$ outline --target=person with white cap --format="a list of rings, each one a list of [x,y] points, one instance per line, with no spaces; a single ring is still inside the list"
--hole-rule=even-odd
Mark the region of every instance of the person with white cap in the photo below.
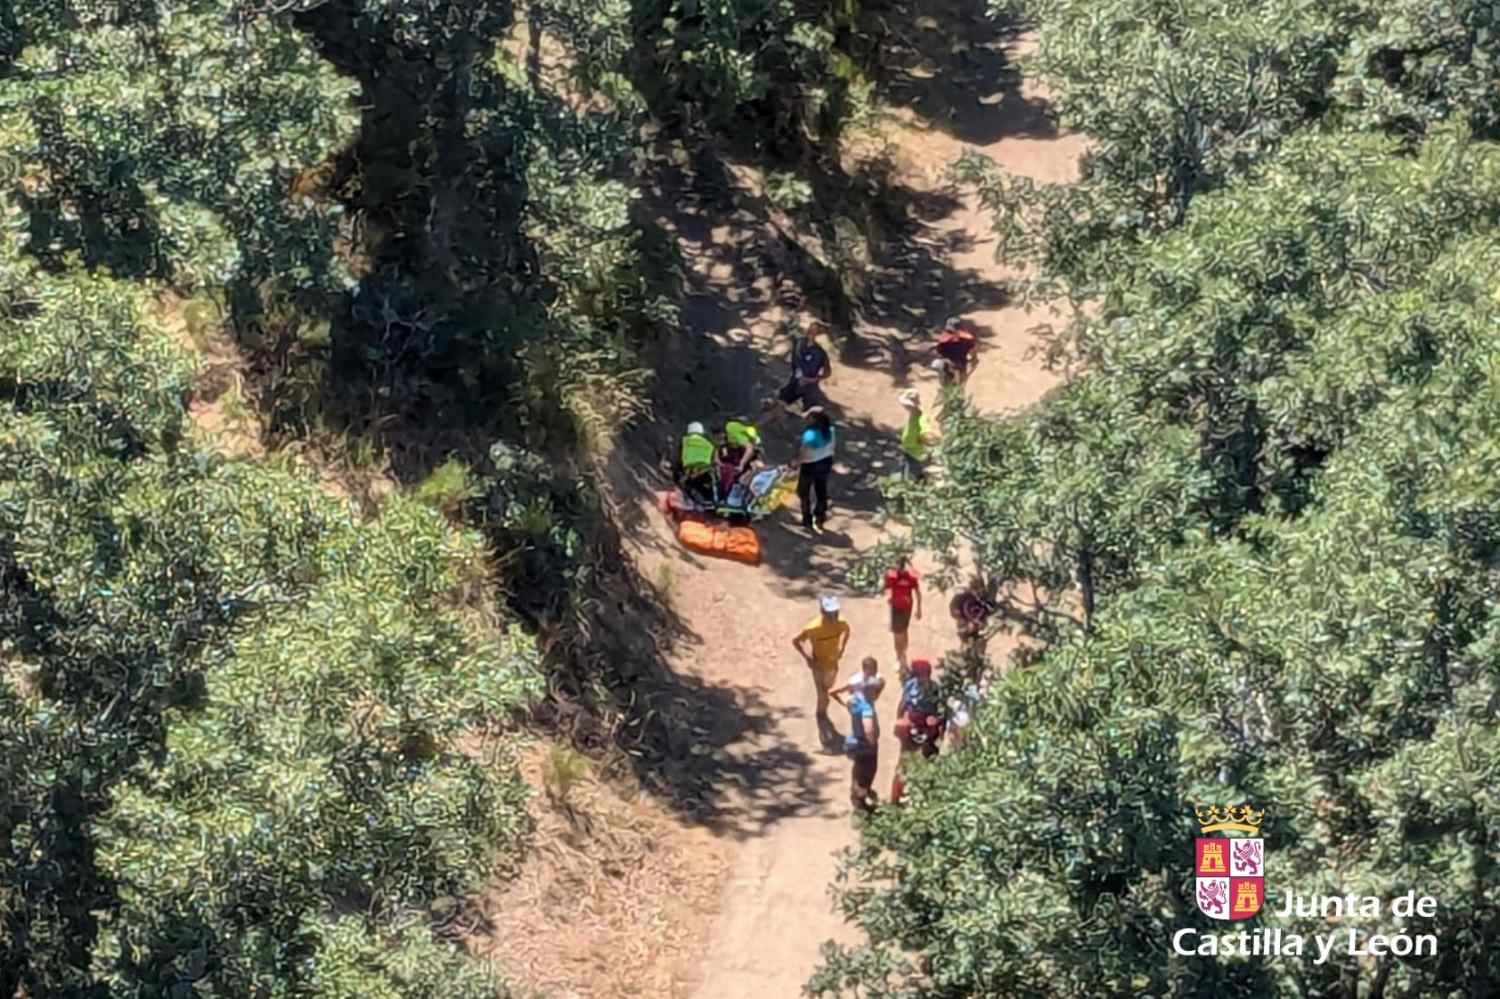
[[[820,614],[803,628],[792,641],[793,647],[803,659],[811,674],[815,686],[816,704],[815,716],[821,742],[826,746],[837,734],[828,715],[830,692],[837,680],[839,663],[850,639],[850,626],[840,618],[840,603],[835,595],[823,595],[819,601]]]
[[[716,446],[701,422],[694,421],[688,424],[681,442],[678,464],[678,484],[685,495],[700,502],[712,504],[718,501],[714,469]]]
[[[924,412],[921,407],[919,393],[914,389],[908,389],[899,395],[899,402],[906,411],[907,419],[900,436],[900,444],[903,460],[903,474],[911,480],[921,482],[925,476],[925,465],[928,455],[927,447],[929,434]]]

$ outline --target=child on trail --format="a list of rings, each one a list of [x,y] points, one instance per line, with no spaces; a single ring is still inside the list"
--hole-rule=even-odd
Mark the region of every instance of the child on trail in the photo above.
[[[956,317],[949,317],[939,335],[933,349],[945,366],[938,368],[944,376],[944,384],[964,385],[978,364],[977,350],[978,346],[977,338],[971,324]]]
[[[916,389],[907,389],[898,399],[908,414],[900,436],[900,447],[903,459],[903,476],[919,483],[925,478],[925,466],[928,454],[929,431]]]
[[[844,705],[843,696],[856,692],[860,687],[871,679],[878,676],[878,661],[873,657],[865,656],[861,662],[861,671],[850,676],[845,684],[830,691],[830,697],[839,703]]]
[[[909,567],[909,558],[901,555],[895,568],[888,571],[884,578],[884,589],[888,596],[890,611],[890,626],[893,637],[894,648],[902,680],[906,679],[909,626],[914,609],[917,621],[922,619],[922,599],[918,574]]]
[[[850,713],[850,731],[845,740],[845,749],[851,760],[852,766],[850,799],[856,813],[871,814],[878,803],[878,795],[872,787],[878,770],[879,731],[878,717],[874,705],[884,687],[884,680],[878,676],[875,660],[866,657],[861,673],[855,675],[840,691],[848,693],[847,707]]]
[[[822,744],[827,745],[836,733],[828,716],[829,694],[837,680],[839,663],[850,638],[850,626],[840,619],[840,605],[838,599],[830,594],[820,598],[820,615],[805,626],[794,638],[792,644],[811,672],[815,687],[816,701],[815,715]]]
[[[799,471],[797,490],[801,506],[801,515],[803,528],[815,535],[823,531],[829,507],[828,489],[834,461],[835,435],[831,420],[821,407],[814,407],[806,411],[804,431],[801,436],[798,459]]]
[[[917,659],[911,665],[911,674],[903,685],[894,732],[901,746],[901,750],[891,788],[891,803],[899,803],[904,793],[903,765],[908,755],[919,750],[928,758],[937,756],[944,726],[937,708],[938,689],[932,678],[932,666],[929,660]]]

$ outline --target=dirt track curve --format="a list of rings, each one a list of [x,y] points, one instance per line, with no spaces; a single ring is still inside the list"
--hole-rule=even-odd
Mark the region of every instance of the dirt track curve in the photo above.
[[[633,554],[642,570],[667,585],[673,610],[698,640],[673,652],[673,670],[739,706],[736,723],[706,717],[702,748],[720,791],[709,814],[697,820],[727,845],[728,864],[716,917],[702,932],[693,966],[678,969],[672,994],[705,999],[791,999],[801,994],[826,939],[851,939],[828,897],[839,851],[852,843],[847,760],[820,751],[814,722],[810,678],[788,643],[814,612],[817,593],[841,592],[837,569],[880,538],[875,480],[895,467],[900,390],[915,386],[930,407],[937,388],[921,351],[945,313],[963,313],[982,329],[982,360],[969,394],[987,411],[1011,409],[1034,402],[1056,381],[1028,351],[1038,316],[1004,304],[1000,283],[1010,275],[995,259],[989,221],[970,198],[945,191],[943,173],[965,148],[978,148],[1011,170],[1054,182],[1075,177],[1080,140],[1050,133],[1035,93],[1006,79],[1005,67],[1025,42],[976,25],[976,39],[956,56],[972,75],[924,68],[918,41],[889,136],[915,221],[910,237],[884,255],[885,281],[877,286],[874,312],[840,344],[827,394],[837,408],[842,435],[829,536],[813,545],[798,533],[795,508],[760,526],[766,561],[759,569],[693,556],[677,546],[663,517],[643,507]],[[766,237],[743,213],[693,212],[690,199],[668,220],[689,263],[689,329],[714,343],[705,369],[687,373],[684,390],[703,400],[704,421],[750,404],[785,378],[785,343],[774,339],[780,314],[765,278],[751,274]],[[869,653],[890,677],[896,668],[882,600],[845,593],[844,607],[853,635],[841,673],[848,676]],[[912,655],[937,657],[953,643],[946,594],[927,592],[925,617],[912,623]],[[897,698],[891,685],[880,703],[884,741],[877,789],[886,796],[896,755],[888,734]],[[768,434],[772,460],[789,456],[791,420]],[[953,28],[919,17],[914,28],[946,47]],[[848,723],[835,706],[833,718],[843,732]]]

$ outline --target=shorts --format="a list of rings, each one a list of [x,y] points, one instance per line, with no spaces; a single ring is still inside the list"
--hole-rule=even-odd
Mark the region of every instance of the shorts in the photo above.
[[[783,387],[778,394],[778,398],[785,406],[801,401],[805,407],[817,404],[821,401],[821,396],[817,382],[804,384],[799,378],[793,377]]]
[[[878,767],[878,750],[872,751],[863,751],[851,754],[851,759],[853,766],[853,782],[857,787],[868,788],[872,786],[876,778]]]
[[[890,609],[890,628],[893,633],[904,633],[908,630],[912,613],[912,607],[897,608],[893,605]]]
[[[821,664],[814,664],[812,670],[815,683],[819,689],[826,692],[832,690],[837,683],[838,677],[838,664],[826,666]]]
[[[925,481],[925,465],[923,461],[903,452],[902,456],[903,476],[907,481],[920,482]]]

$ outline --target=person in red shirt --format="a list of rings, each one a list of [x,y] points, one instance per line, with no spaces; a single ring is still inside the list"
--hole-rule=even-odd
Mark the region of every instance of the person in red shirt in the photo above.
[[[979,345],[971,323],[955,317],[947,320],[934,346],[934,351],[938,356],[937,367],[943,373],[944,385],[955,384],[963,386],[978,364],[977,349]]]
[[[907,663],[907,652],[909,637],[909,625],[914,609],[917,620],[921,619],[922,598],[917,573],[909,568],[909,560],[904,555],[898,562],[896,567],[886,573],[884,583],[890,606],[890,623],[896,656],[904,682]]]

